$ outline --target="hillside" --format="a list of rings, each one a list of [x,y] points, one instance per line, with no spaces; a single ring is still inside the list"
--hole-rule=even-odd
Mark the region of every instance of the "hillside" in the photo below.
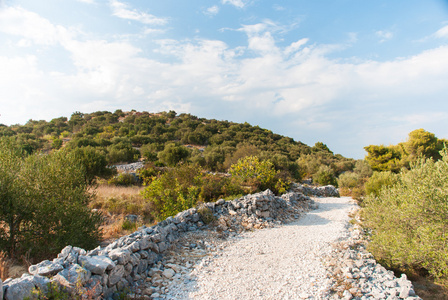
[[[54,118],[51,122],[30,120],[24,125],[0,126],[0,136],[8,136],[17,141],[27,153],[39,151],[49,151],[63,147],[73,149],[91,147],[103,156],[109,165],[140,160],[152,161],[157,166],[174,165],[181,161],[193,162],[210,171],[225,171],[240,158],[254,154],[262,159],[269,159],[278,170],[283,170],[296,179],[311,176],[316,173],[321,165],[330,166],[336,175],[342,172],[353,168],[353,160],[332,153],[325,144],[318,142],[315,146],[311,147],[293,139],[247,123],[242,124],[232,122],[201,118],[188,114],[177,115],[174,111],[155,113],[117,110],[113,113],[102,111],[87,114],[76,112],[69,117]]]

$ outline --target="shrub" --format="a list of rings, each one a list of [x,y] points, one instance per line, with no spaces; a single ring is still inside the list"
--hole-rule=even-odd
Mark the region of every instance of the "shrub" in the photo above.
[[[164,150],[158,153],[157,155],[160,161],[168,165],[169,166],[174,166],[179,163],[179,162],[184,161],[189,157],[190,153],[190,152],[186,147],[174,143],[170,143],[166,145]]]
[[[341,174],[337,180],[339,188],[343,188],[352,189],[358,186],[359,184],[360,177],[357,173],[351,172],[346,172],[342,174]]]
[[[10,255],[18,256],[28,253],[34,258],[42,258],[57,254],[62,248],[68,244],[85,248],[90,248],[96,245],[100,235],[99,228],[101,221],[101,216],[87,208],[92,195],[89,193],[83,166],[73,153],[62,150],[46,155],[35,155],[24,156],[22,152],[9,143],[0,141],[0,225],[0,250],[4,250]]]
[[[378,196],[381,190],[381,189],[389,187],[393,185],[397,182],[398,178],[397,175],[389,171],[385,172],[374,172],[372,176],[368,180],[365,184],[365,189],[366,195]]]
[[[199,214],[201,219],[204,224],[209,224],[215,221],[216,219],[216,218],[210,208],[209,208],[202,204],[203,205],[199,205],[199,206],[197,209],[198,214]]]
[[[74,149],[73,151],[78,160],[80,160],[83,165],[85,169],[86,179],[89,184],[93,183],[95,177],[107,177],[112,175],[117,171],[107,167],[107,163],[106,156],[99,150],[91,146],[86,146],[88,147],[83,147]]]
[[[195,206],[200,192],[201,180],[200,171],[196,166],[190,165],[181,165],[177,168],[168,170],[158,178],[153,180],[145,189],[142,194],[147,200],[151,202],[154,208],[154,215],[158,220],[162,220],[177,213]]]
[[[278,194],[279,193],[284,192],[286,186],[290,187],[288,182],[281,181],[278,176],[278,173],[275,169],[273,164],[269,160],[261,161],[255,156],[248,156],[239,160],[236,164],[232,165],[229,171],[233,177],[243,185],[247,185],[251,188],[251,192],[262,190],[269,189]]]
[[[321,185],[332,185],[337,186],[337,183],[336,178],[334,172],[329,166],[324,165],[323,164],[315,174],[313,174],[313,181]]]
[[[366,160],[360,160],[356,161],[353,171],[354,172],[359,175],[360,178],[368,178],[372,176],[373,172],[373,171],[369,164]]]
[[[128,186],[135,185],[140,183],[140,179],[138,178],[136,174],[130,173],[121,173],[108,180],[108,184],[112,185],[121,186]]]
[[[446,279],[448,275],[448,250],[446,246],[448,242],[448,217],[448,208],[447,204],[448,196],[448,156],[446,149],[442,154],[442,160],[435,162],[430,159],[422,159],[412,166],[410,171],[400,173],[397,182],[386,189],[381,189],[377,195],[372,193],[366,197],[362,213],[365,220],[365,225],[370,228],[372,233],[370,249],[377,258],[389,267],[403,271],[426,269],[432,276]]]

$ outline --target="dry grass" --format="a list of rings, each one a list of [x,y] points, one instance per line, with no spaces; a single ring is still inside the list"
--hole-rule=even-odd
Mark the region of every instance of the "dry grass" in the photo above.
[[[105,221],[101,228],[103,233],[102,240],[102,244],[105,244],[110,241],[132,232],[142,225],[152,225],[153,223],[151,216],[151,206],[140,194],[144,187],[134,186],[124,187],[126,186],[117,186],[102,184],[95,189],[95,196],[90,205],[93,208],[101,210],[105,217]],[[131,224],[125,221],[125,215],[132,214],[138,215],[141,219],[137,224]]]
[[[3,280],[4,280],[10,277],[9,274],[9,269],[11,265],[11,262],[4,252],[0,252],[0,279]]]
[[[100,185],[95,191],[96,196],[90,205],[93,208],[100,209],[110,214],[118,215],[131,214],[136,214],[141,215],[145,218],[150,216],[150,205],[140,194],[144,187],[133,186],[129,187],[124,187],[105,185]]]
[[[117,186],[105,184],[100,184],[95,190],[96,196],[102,198],[108,198],[117,196],[126,197],[130,197],[134,196],[139,195],[141,191],[143,191],[145,187],[137,186]]]
[[[8,278],[17,278],[21,276],[22,274],[27,273],[27,267],[14,262],[12,259],[8,258],[8,257],[5,252],[0,252],[0,279],[3,281],[7,279]]]

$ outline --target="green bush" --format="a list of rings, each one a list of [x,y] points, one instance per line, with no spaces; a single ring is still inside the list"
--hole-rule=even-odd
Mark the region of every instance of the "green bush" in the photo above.
[[[160,161],[168,165],[169,166],[174,166],[180,162],[184,161],[189,157],[190,153],[190,152],[186,147],[173,143],[171,143],[166,145],[164,150],[159,152],[157,155]]]
[[[4,141],[0,141],[0,250],[6,251],[9,255],[19,257],[28,252],[32,258],[40,259],[49,257],[58,253],[62,248],[68,244],[85,248],[95,247],[100,235],[99,227],[101,223],[101,216],[87,208],[92,196],[88,189],[83,166],[73,153],[62,150],[51,153],[47,155],[35,154],[26,156],[12,144]]]
[[[360,178],[359,174],[358,174],[354,172],[345,172],[339,176],[337,180],[339,189],[340,188],[343,188],[352,189],[358,186],[359,184]]]
[[[372,231],[370,249],[377,259],[389,267],[403,271],[418,270],[425,270],[435,277],[447,279],[448,275],[448,217],[448,180],[448,156],[446,150],[442,154],[442,160],[435,162],[430,159],[422,159],[410,167],[410,171],[400,173],[395,184],[386,189],[381,189],[376,197],[373,193],[366,197],[362,213],[365,220],[365,225]]]
[[[381,190],[381,189],[390,187],[396,183],[398,179],[397,175],[389,171],[385,172],[374,172],[372,176],[372,177],[369,178],[365,184],[365,189],[366,195],[371,195],[374,197],[379,195]]]
[[[83,165],[85,169],[86,179],[90,185],[96,177],[102,177],[104,178],[113,175],[117,171],[114,169],[108,168],[107,163],[106,156],[98,149],[91,146],[82,147],[72,150],[77,158]]]
[[[319,184],[320,185],[330,185],[337,186],[337,182],[334,171],[330,167],[325,165],[321,165],[317,172],[313,175],[313,181]]]
[[[154,210],[153,212],[156,219],[161,220],[165,219],[170,216],[176,215],[177,213],[195,206],[199,197],[201,182],[201,174],[198,168],[193,165],[182,165],[174,169],[171,169],[164,173],[159,177],[153,180],[145,189],[142,193],[145,199],[146,199],[152,203]]]
[[[139,184],[140,182],[139,178],[134,174],[130,173],[121,173],[108,180],[108,184],[112,185],[121,186],[129,186]]]
[[[245,186],[249,186],[251,193],[262,190],[269,189],[278,194],[286,191],[290,184],[290,182],[281,180],[278,176],[279,171],[276,171],[274,166],[269,160],[260,161],[258,157],[254,156],[246,156],[230,167],[229,172],[239,183]]]

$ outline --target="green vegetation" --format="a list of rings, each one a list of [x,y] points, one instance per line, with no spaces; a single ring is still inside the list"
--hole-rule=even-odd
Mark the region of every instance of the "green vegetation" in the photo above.
[[[230,167],[229,171],[233,178],[243,186],[249,186],[251,192],[259,191],[261,190],[270,189],[276,193],[284,193],[289,187],[290,182],[284,182],[278,176],[279,171],[276,171],[273,163],[268,160],[260,161],[258,157],[254,156],[247,156],[242,158],[235,164]]]
[[[354,161],[338,155],[334,155],[325,144],[318,142],[312,147],[247,123],[241,124],[225,121],[210,120],[186,114],[177,115],[174,111],[158,113],[138,112],[124,112],[118,110],[114,112],[100,111],[88,114],[74,112],[69,119],[64,117],[54,119],[49,122],[29,120],[25,125],[0,126],[0,136],[9,136],[27,153],[48,152],[65,148],[74,150],[84,158],[88,178],[92,180],[97,176],[102,177],[110,176],[105,167],[121,162],[133,162],[142,158],[156,166],[174,167],[180,162],[197,164],[203,169],[209,171],[227,172],[230,166],[247,156],[257,156],[261,161],[269,160],[273,163],[276,170],[281,172],[283,180],[290,178],[298,181],[303,177],[313,177],[322,164],[330,166],[336,176],[353,168]]]
[[[12,256],[19,257],[27,253],[34,258],[48,257],[57,254],[62,248],[68,244],[86,248],[95,247],[100,235],[99,228],[101,221],[100,215],[92,212],[87,206],[93,196],[89,193],[83,164],[79,161],[73,152],[62,150],[45,155],[34,154],[28,155],[21,145],[14,144],[10,139],[3,139],[0,144],[0,249]]]
[[[392,185],[379,190],[375,185],[373,193],[369,194],[364,201],[363,216],[367,227],[371,229],[371,238],[370,249],[381,262],[391,268],[410,273],[414,272],[421,273],[427,272],[435,278],[448,279],[448,235],[447,231],[448,225],[448,180],[448,155],[446,149],[441,152],[441,160],[435,161],[430,158],[421,158],[411,165],[410,171],[401,171],[394,179],[389,172],[382,176],[376,175],[375,181],[382,181]]]
[[[372,176],[366,181],[365,186],[365,193],[374,197],[380,196],[379,195],[382,189],[388,188],[394,185],[398,180],[398,175],[389,171],[384,171],[386,172],[374,172]]]
[[[279,194],[288,189],[290,182],[312,177],[321,184],[334,183],[339,174],[353,169],[355,161],[335,154],[324,144],[319,142],[312,147],[247,123],[242,124],[226,121],[209,120],[186,114],[177,115],[174,111],[154,113],[118,110],[114,112],[100,111],[87,114],[75,112],[69,118],[61,117],[48,122],[31,120],[24,125],[0,126],[0,139],[9,141],[1,146],[8,150],[2,151],[1,179],[0,248],[18,256],[29,253],[34,257],[42,257],[57,253],[66,243],[88,248],[95,244],[100,235],[98,227],[101,222],[99,214],[89,211],[94,208],[105,212],[112,219],[117,219],[116,214],[139,213],[145,223],[160,220],[203,202],[215,201],[220,198],[231,199],[268,188]],[[136,175],[123,173],[117,174],[113,164],[132,162],[143,159],[147,166]],[[98,187],[131,189],[143,185],[143,193],[105,195],[98,193]],[[101,225],[111,227],[110,231],[115,231],[111,223]]]
[[[371,145],[364,148],[367,152],[366,160],[374,171],[389,171],[397,173],[403,168],[408,168],[409,170],[410,165],[421,157],[436,159],[440,159],[439,151],[441,151],[447,140],[437,138],[434,134],[418,128],[410,133],[406,142],[395,145],[388,146],[380,145]]]

